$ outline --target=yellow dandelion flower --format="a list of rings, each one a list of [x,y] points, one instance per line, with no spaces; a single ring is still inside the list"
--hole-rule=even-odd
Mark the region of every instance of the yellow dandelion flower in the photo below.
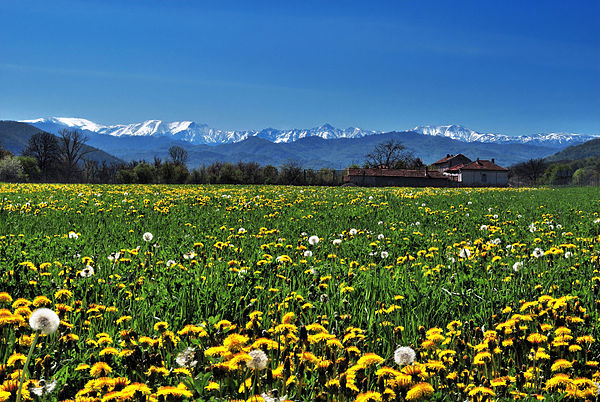
[[[567,386],[571,384],[573,382],[572,381],[569,375],[561,373],[558,374],[546,381],[545,388],[548,390],[555,390],[558,388],[562,388]]]
[[[468,395],[472,397],[481,396],[496,396],[495,392],[491,389],[486,387],[480,386],[479,387],[475,387],[470,390],[468,394]]]
[[[12,303],[13,301],[13,300],[9,293],[5,292],[0,292],[0,303]]]
[[[553,363],[551,367],[551,371],[555,372],[558,371],[563,371],[565,370],[573,367],[572,363],[565,359],[558,359]]]
[[[18,353],[13,353],[8,359],[5,366],[9,367],[13,366],[17,364],[22,365],[24,364],[27,358],[24,354]]]
[[[378,364],[384,361],[384,359],[376,354],[374,353],[367,353],[364,355],[358,360],[357,365],[365,366],[369,366],[373,365]]]
[[[545,335],[537,333],[532,333],[527,337],[527,341],[533,344],[540,344],[546,342],[548,338]]]
[[[218,383],[211,381],[210,380],[208,385],[203,388],[208,391],[218,390],[220,389],[220,385]]]
[[[378,392],[373,391],[369,391],[369,392],[358,394],[355,400],[357,402],[382,401],[382,394]]]
[[[111,373],[112,369],[107,363],[103,362],[97,362],[91,367],[90,371],[90,375],[94,377],[99,377],[103,375],[105,376]]]
[[[282,324],[290,324],[294,321],[296,317],[294,313],[292,312],[288,312],[290,313],[285,314],[282,319]]]
[[[38,307],[50,305],[52,304],[52,301],[45,296],[41,295],[43,296],[39,296],[34,299],[33,304],[36,308]]]
[[[427,397],[434,393],[434,389],[432,385],[428,383],[422,382],[417,384],[416,384],[410,388],[406,395],[406,400],[416,400]]]
[[[181,382],[177,387],[169,386],[163,386],[159,388],[156,393],[157,397],[163,396],[166,400],[168,396],[190,398],[193,396],[193,392],[187,389],[187,387]]]
[[[236,351],[240,350],[248,342],[249,338],[243,335],[237,334],[231,334],[224,340],[223,344],[228,350],[233,352]]]

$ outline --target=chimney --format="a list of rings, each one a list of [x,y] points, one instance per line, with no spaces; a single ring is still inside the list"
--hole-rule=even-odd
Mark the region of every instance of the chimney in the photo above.
[[[428,174],[428,168],[426,164],[425,166],[425,175],[427,178]]]
[[[491,161],[494,165],[495,162],[495,159],[493,158],[492,157]]]
[[[447,157],[450,157],[451,155],[449,153],[445,156]]]

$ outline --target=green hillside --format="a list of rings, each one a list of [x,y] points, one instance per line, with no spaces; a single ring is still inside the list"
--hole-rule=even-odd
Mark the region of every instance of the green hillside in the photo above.
[[[570,161],[583,159],[587,158],[600,156],[600,139],[594,139],[578,145],[570,146],[559,152],[550,156],[546,157],[545,160],[549,162],[564,161]]]
[[[31,125],[24,123],[12,121],[0,121],[0,146],[10,151],[16,155],[20,155],[27,146],[29,139],[36,134],[43,131]],[[86,155],[86,158],[102,163],[103,162],[110,164],[117,163],[115,164],[123,163],[122,160],[104,151],[94,147],[86,146],[86,149],[91,149],[90,153]]]

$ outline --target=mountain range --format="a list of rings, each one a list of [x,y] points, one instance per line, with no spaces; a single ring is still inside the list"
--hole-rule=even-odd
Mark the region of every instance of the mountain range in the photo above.
[[[163,137],[196,145],[217,145],[240,142],[250,137],[258,137],[274,143],[290,143],[306,137],[319,137],[324,139],[357,138],[383,133],[381,131],[367,130],[355,127],[339,129],[327,124],[308,129],[280,129],[268,128],[261,130],[224,130],[212,128],[205,124],[200,124],[192,121],[170,122],[164,122],[160,120],[148,120],[140,123],[109,125],[102,125],[82,118],[52,117],[22,121],[45,131],[56,134],[63,128],[82,130],[87,133],[92,133],[116,137]],[[458,125],[444,125],[440,126],[418,126],[409,131],[425,135],[445,137],[464,142],[476,142],[498,144],[527,144],[560,149],[570,145],[581,143],[599,137],[567,133],[546,133],[530,135],[511,136],[500,134],[480,133]]]
[[[125,161],[145,160],[151,162],[155,158],[168,159],[170,146],[177,145],[185,148],[189,153],[188,166],[192,168],[217,162],[257,162],[264,166],[268,164],[279,166],[293,160],[307,168],[327,168],[342,169],[352,164],[362,164],[365,160],[365,155],[381,142],[392,139],[400,141],[408,151],[428,164],[451,154],[463,153],[471,158],[494,159],[501,165],[508,166],[530,159],[547,157],[571,145],[576,145],[595,137],[574,134],[558,133],[511,137],[499,134],[482,134],[457,125],[443,126],[420,126],[406,131],[385,133],[357,128],[338,129],[326,124],[310,129],[281,130],[273,129],[239,131],[216,130],[190,121],[182,122],[166,122],[152,120],[141,123],[105,126],[85,119],[71,118],[48,118],[6,123],[4,131],[0,130],[0,142],[17,154],[26,145],[26,137],[19,134],[26,131],[29,137],[38,129],[58,135],[62,129],[79,129],[87,136],[87,144],[104,152],[106,161],[120,160]]]

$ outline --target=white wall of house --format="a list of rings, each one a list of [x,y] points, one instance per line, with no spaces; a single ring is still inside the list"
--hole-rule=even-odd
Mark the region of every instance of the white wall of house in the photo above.
[[[503,186],[507,185],[508,181],[508,171],[492,171],[470,170],[462,170],[461,173],[462,183],[468,185],[482,185],[499,186]]]

